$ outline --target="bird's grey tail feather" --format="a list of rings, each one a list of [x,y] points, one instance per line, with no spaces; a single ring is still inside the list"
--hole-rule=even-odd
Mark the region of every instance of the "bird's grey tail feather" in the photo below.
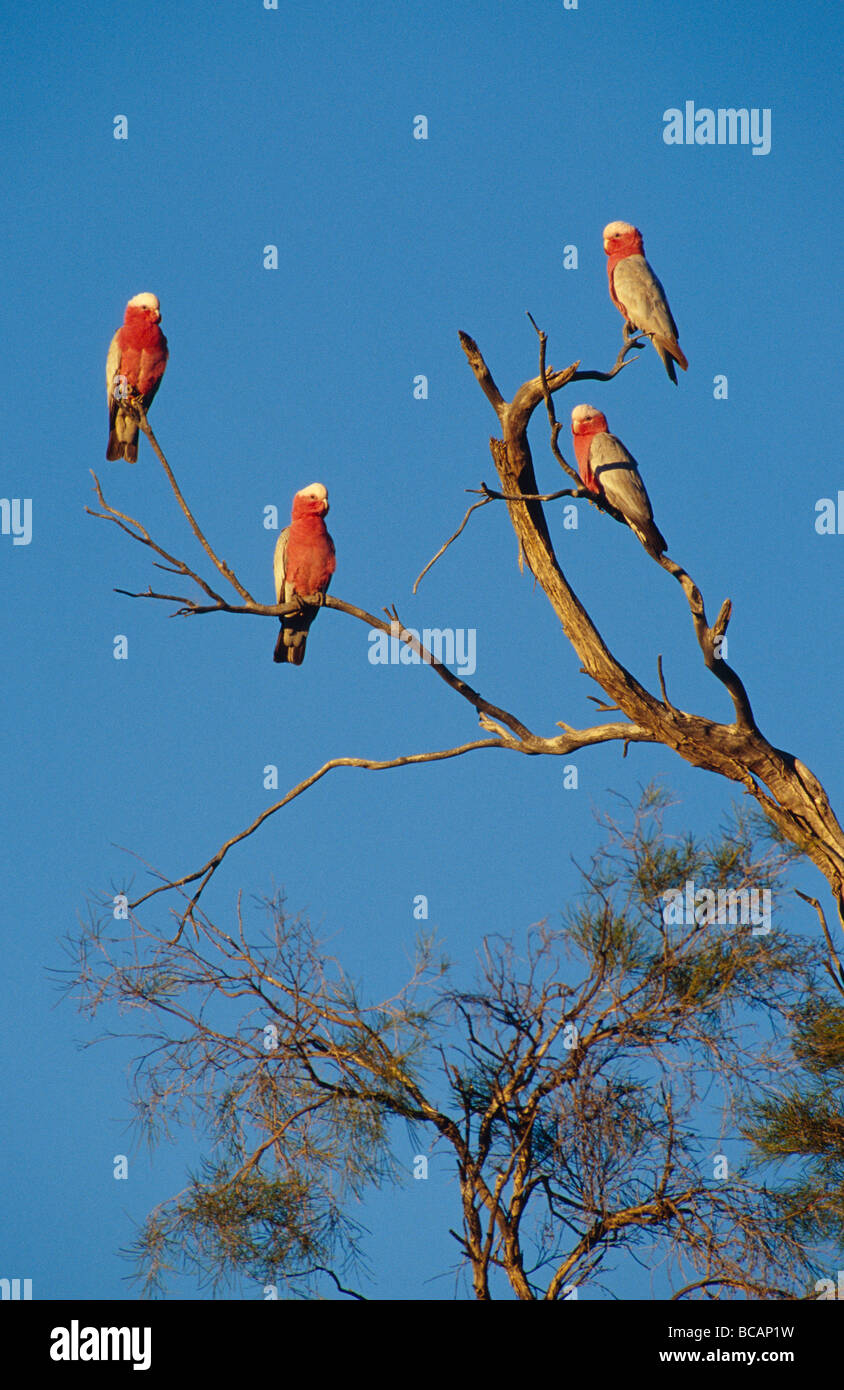
[[[676,385],[678,384],[674,360],[669,352],[660,345],[658,350],[666,369],[667,374],[670,380]]]
[[[279,632],[275,646],[273,660],[277,663],[287,663],[301,665],[304,660],[306,647],[306,635],[302,633],[294,633],[282,625]],[[290,640],[298,637],[302,640]]]

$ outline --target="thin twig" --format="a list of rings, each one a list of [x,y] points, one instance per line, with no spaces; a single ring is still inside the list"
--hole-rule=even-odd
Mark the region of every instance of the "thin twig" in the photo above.
[[[586,380],[608,381],[614,378],[624,367],[629,366],[631,362],[635,362],[636,358],[631,358],[629,362],[625,359],[631,350],[641,351],[646,345],[646,340],[637,337],[626,342],[618,354],[614,365],[607,373],[591,370],[575,372],[572,379],[577,381]]]
[[[564,489],[545,494],[531,493],[509,494],[491,489],[483,482],[480,489],[465,489],[469,492],[481,492],[489,500],[522,501],[550,501],[565,497],[574,497],[589,496],[588,490],[581,485],[574,489]]]
[[[659,681],[661,690],[665,704],[670,709],[675,709],[667,694],[663,671],[662,656],[660,653],[657,658],[657,664]]]
[[[757,732],[758,728],[746,689],[737,673],[716,651],[724,638],[732,612],[731,600],[726,598],[712,627],[708,625],[703,597],[698,587],[684,569],[664,553],[657,558],[657,563],[675,578],[682,587],[688,602],[697,640],[707,667],[727,689],[733,702],[737,723],[740,727]]]
[[[817,899],[804,893],[798,889],[794,889],[795,893],[804,901],[815,908],[819,918],[825,940],[831,959],[835,967],[835,971],[830,962],[826,962],[827,969],[840,994],[844,995],[844,969],[833,942],[821,904]]]
[[[180,916],[180,927],[171,945],[178,941],[188,920],[192,920],[194,910],[205,887],[231,848],[254,833],[265,821],[333,770],[343,767],[380,771],[409,765],[446,760],[479,749],[500,747],[518,750],[516,740],[506,741],[500,738],[491,738],[467,743],[453,748],[403,756],[384,761],[347,757],[332,759],[289,791],[282,799],[266,809],[246,828],[227,840],[200,869],[176,879],[168,880],[143,894],[129,905],[133,911],[146,901],[158,894],[201,880],[198,888],[184,912]]]
[[[470,506],[458,528],[440,548],[424,568],[414,583],[412,591],[415,595],[422,579],[455,540],[459,537],[466,525],[472,512],[493,500],[516,501],[550,501],[565,497],[585,497],[592,501],[592,494],[580,484],[580,480],[576,474],[571,474],[579,485],[577,489],[565,489],[546,494],[507,494],[489,489],[483,481],[479,489],[465,489],[470,493],[480,493],[482,500]]]
[[[235,589],[246,602],[252,601],[250,594],[240,582],[225,561],[217,557],[204,535],[194,517],[179,488],[169,464],[148,422],[146,413],[139,401],[135,400],[133,404],[137,412],[140,427],[147,436],[165,472],[171,487],[184,514],[195,536],[217,569]]]
[[[154,591],[148,587],[147,591],[139,592],[117,588],[113,591],[135,599],[149,599],[179,603],[184,605],[168,616],[195,616],[217,612],[267,617],[279,617],[298,612],[315,596],[301,595],[288,602],[272,605],[253,603],[246,605],[233,605],[220,598],[213,604],[203,605],[182,595],[176,595]]]
[[[546,372],[546,355],[547,335],[544,330],[540,330],[531,313],[526,311],[529,318],[540,339],[539,366],[544,398],[548,415],[551,431],[550,445],[553,454],[559,465],[579,484],[583,483],[578,474],[567,462],[559,449],[558,442],[559,433],[562,427],[556,418],[555,410]],[[576,372],[572,379],[577,379]]]
[[[419,574],[413,586],[412,592],[414,596],[422,579],[451,544],[459,537],[466,525],[472,512],[483,506],[493,498],[485,496],[482,500],[470,506],[458,528],[453,534],[440,548]]]
[[[154,541],[141,523],[113,507],[105,500],[99,480],[96,474],[90,469],[95,485],[95,489],[101,506],[105,508],[105,513],[100,513],[86,507],[86,512],[95,517],[113,522],[127,535],[145,545],[170,562],[174,572],[190,578],[210,597],[221,604],[225,601],[197,574],[184,562],[171,555]]]

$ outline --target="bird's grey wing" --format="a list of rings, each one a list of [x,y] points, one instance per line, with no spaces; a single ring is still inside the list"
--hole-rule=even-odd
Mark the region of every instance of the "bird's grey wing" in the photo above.
[[[651,505],[635,459],[618,438],[606,432],[593,437],[590,455],[590,465],[609,502],[630,521],[645,526],[653,520]]]
[[[110,421],[112,427],[116,416],[117,406],[113,394],[114,377],[118,373],[121,359],[121,353],[118,341],[119,329],[111,341],[107,357],[106,368],[106,382]]]
[[[273,565],[276,599],[277,604],[287,601],[284,592],[287,549],[290,531],[289,525],[280,533],[274,550]]]
[[[663,286],[644,257],[640,255],[632,255],[620,261],[614,268],[613,283],[617,297],[624,307],[629,320],[645,332],[656,334],[676,341],[678,334]]]
[[[327,538],[330,548],[332,556],[336,556],[336,552],[333,540],[329,533],[326,531]],[[327,593],[333,578],[333,573],[329,577],[323,592]]]

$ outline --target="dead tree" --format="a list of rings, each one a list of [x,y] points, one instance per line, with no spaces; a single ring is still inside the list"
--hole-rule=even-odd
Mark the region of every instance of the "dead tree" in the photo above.
[[[181,917],[181,925],[190,918],[203,889],[233,846],[256,831],[262,823],[337,767],[354,767],[373,771],[461,756],[482,749],[498,749],[530,755],[563,756],[595,744],[617,740],[626,756],[630,743],[663,743],[687,762],[741,785],[757,802],[783,838],[807,855],[827,879],[842,925],[844,921],[844,834],[819,780],[796,755],[774,747],[757,726],[744,682],[721,655],[721,643],[730,620],[731,602],[726,598],[714,622],[709,624],[701,591],[680,565],[665,554],[656,561],[679,582],[686,597],[704,665],[727,688],[736,716],[728,725],[676,707],[667,693],[660,653],[654,656],[661,696],[650,691],[614,657],[567,580],[554,551],[543,506],[565,496],[597,505],[615,523],[623,519],[602,499],[588,493],[559,450],[553,395],[571,383],[587,380],[611,381],[627,364],[627,355],[642,343],[628,338],[609,372],[579,371],[579,362],[559,372],[545,365],[546,335],[539,330],[539,374],[523,383],[509,403],[501,394],[476,343],[466,333],[459,336],[466,357],[499,422],[502,435],[489,441],[501,488],[495,491],[482,482],[479,497],[434,560],[460,535],[472,514],[498,500],[506,505],[522,557],[546,595],[586,673],[607,696],[598,706],[604,714],[616,711],[623,717],[579,729],[560,721],[561,734],[543,735],[530,730],[517,715],[489,701],[425,650],[416,635],[403,627],[395,606],[384,608],[384,619],[331,595],[324,598],[325,606],[399,638],[413,649],[448,687],[475,707],[484,737],[450,748],[421,751],[382,761],[351,756],[331,759],[229,838],[198,870],[164,880],[132,903],[133,910],[156,893],[197,885]],[[158,567],[194,582],[202,598],[146,590],[130,596],[177,603],[180,616],[221,612],[276,618],[296,605],[265,605],[256,601],[203,535],[151,430],[140,402],[135,403],[140,425],[155,450],[188,523],[222,578],[235,592],[238,602],[231,602],[188,565],[159,546],[141,523],[109,505],[94,474],[100,511],[91,513],[115,524],[159,555]],[[538,492],[527,431],[533,412],[543,400],[548,410],[552,454],[576,486],[548,494]]]
[[[676,708],[668,697],[659,659],[660,700],[615,659],[567,581],[557,560],[540,500],[520,500],[538,493],[527,432],[530,416],[543,399],[548,403],[554,448],[560,428],[554,418],[552,394],[573,381],[600,378],[600,374],[577,372],[578,363],[559,373],[544,368],[545,339],[541,334],[540,375],[524,383],[509,403],[503,399],[474,340],[461,333],[461,343],[472,370],[498,418],[503,437],[489,442],[512,524],[525,560],[552,606],[587,675],[594,679],[613,703],[632,722],[627,741],[646,739],[669,746],[689,763],[737,782],[756,800],[785,838],[808,855],[826,877],[844,925],[844,834],[819,780],[794,754],[775,748],[758,729],[744,683],[718,652],[729,621],[731,605],[726,599],[713,625],[708,625],[702,595],[686,573],[665,555],[659,563],[683,584],[705,666],[727,687],[736,713],[732,724],[723,724]],[[592,742],[601,729],[591,729]],[[616,732],[607,737],[626,737]]]

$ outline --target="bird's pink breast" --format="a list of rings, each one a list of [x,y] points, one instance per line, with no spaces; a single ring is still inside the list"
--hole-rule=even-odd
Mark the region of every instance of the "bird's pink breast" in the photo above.
[[[599,493],[599,486],[589,464],[589,458],[591,443],[591,435],[581,434],[574,434],[573,437],[575,454],[581,479],[587,488],[594,493]]]
[[[297,519],[294,514],[288,541],[285,569],[285,577],[298,593],[312,593],[324,590],[336,568],[336,562],[333,546],[321,516],[307,516]]]
[[[143,311],[127,311],[126,318],[118,333],[118,343],[120,350],[120,371],[143,396],[160,381],[166,367],[168,352],[166,339],[158,325]]]

